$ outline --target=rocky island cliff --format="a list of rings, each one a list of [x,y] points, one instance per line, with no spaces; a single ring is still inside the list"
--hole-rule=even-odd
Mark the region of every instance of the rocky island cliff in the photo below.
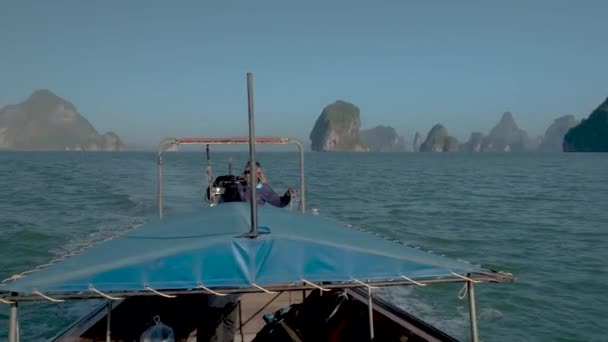
[[[483,138],[481,150],[485,152],[505,152],[530,150],[532,143],[529,138],[527,132],[519,128],[510,112],[505,112],[496,126],[490,131],[489,135]]]
[[[360,135],[360,127],[361,125],[359,108],[348,102],[338,100],[324,108],[321,114],[318,118],[310,134],[311,144],[312,151],[321,151],[325,152],[336,151],[365,151],[366,147]]]
[[[420,147],[420,152],[457,152],[459,147],[457,139],[449,135],[447,130],[444,126],[440,124],[435,124],[429,132],[425,140]]]
[[[374,152],[401,152],[405,150],[405,143],[403,138],[397,134],[396,130],[393,127],[380,125],[370,129],[362,130],[360,134],[364,143],[369,151]]]
[[[74,105],[48,90],[37,90],[25,101],[16,105],[10,105],[0,109],[0,149],[21,150],[65,150],[100,151],[119,151],[124,149],[124,145],[120,138],[113,132],[99,134],[86,118],[79,114]]]
[[[562,147],[565,136],[569,129],[579,124],[573,115],[566,115],[559,118],[555,119],[551,126],[547,129],[540,143],[539,147],[539,151],[546,152],[562,152]]]
[[[608,152],[608,97],[598,108],[593,111],[587,119],[583,119],[580,124],[570,129],[565,135],[563,143],[563,152]]]
[[[473,132],[470,137],[468,141],[462,146],[462,150],[465,152],[481,152],[482,150],[483,141],[484,137],[482,133],[480,132]]]

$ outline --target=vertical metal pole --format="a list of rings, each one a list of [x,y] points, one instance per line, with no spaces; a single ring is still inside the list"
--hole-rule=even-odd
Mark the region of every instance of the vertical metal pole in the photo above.
[[[9,342],[18,342],[17,320],[18,308],[18,304],[19,303],[15,302],[10,304],[10,310],[9,331]]]
[[[256,236],[258,227],[257,216],[256,185],[257,187],[257,167],[255,159],[255,136],[254,117],[253,94],[253,84],[252,73],[248,72],[247,77],[248,110],[249,124],[249,150],[250,172],[250,192],[251,196],[250,200],[251,214],[251,229],[250,233],[254,236]]]
[[[231,175],[232,175],[232,158],[229,158],[228,167],[228,174]]]
[[[300,195],[301,199],[300,204],[300,209],[302,213],[305,213],[306,208],[305,195],[305,190],[304,169],[304,150],[302,145],[298,143],[297,145],[299,149],[300,155],[299,157],[300,161]]]
[[[106,342],[111,342],[111,317],[112,305],[110,301],[108,301],[107,306],[107,314],[106,318],[107,318],[106,337]]]
[[[244,336],[243,327],[242,308],[242,301],[239,300],[238,304],[238,308],[239,312],[238,311],[239,317],[239,327],[241,339],[241,341],[245,341]]]
[[[158,208],[159,218],[163,219],[162,218],[163,216],[163,212],[162,191],[162,155],[159,153],[157,160],[157,183]]]
[[[206,160],[207,164],[206,168],[207,184],[207,189],[209,198],[209,202],[212,207],[215,203],[215,195],[213,191],[212,192],[213,178],[212,171],[210,161],[210,153],[209,144],[206,144]],[[208,195],[206,194],[203,196],[205,197]]]
[[[369,321],[370,337],[370,341],[374,341],[374,333],[373,312],[373,308],[372,291],[371,287],[368,287],[368,305]]]
[[[473,342],[478,342],[478,331],[476,317],[475,296],[474,287],[473,283],[469,281],[467,283],[469,302],[470,319],[471,329],[471,338]]]

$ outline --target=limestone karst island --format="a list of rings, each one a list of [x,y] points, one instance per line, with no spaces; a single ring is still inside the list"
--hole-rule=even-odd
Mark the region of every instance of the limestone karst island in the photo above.
[[[81,151],[121,151],[125,147],[121,139],[113,132],[99,134],[86,118],[79,114],[74,105],[48,90],[38,90],[23,102],[15,105],[8,105],[0,110],[0,149],[9,150],[31,150],[68,151],[72,150]]]
[[[493,152],[608,152],[608,98],[587,117],[579,121],[574,115],[569,114],[558,117],[550,124],[542,136],[530,137],[526,131],[518,126],[512,113],[506,111],[495,126],[486,134],[479,132],[472,132],[467,142],[459,142],[456,137],[450,135],[447,127],[440,123],[435,124],[426,135],[416,132],[413,140],[408,142],[392,127],[386,123],[366,129],[361,129],[361,110],[352,103],[342,100],[338,100],[326,106],[318,117],[309,136],[312,151],[329,152]],[[121,151],[125,149],[125,144],[114,132],[100,134],[83,115],[79,113],[73,104],[48,90],[37,90],[23,102],[0,109],[0,150],[96,151]]]
[[[356,105],[342,100],[338,100],[326,106],[318,117],[310,134],[311,146],[312,151],[329,152],[402,152],[406,151],[421,152],[491,152],[495,153],[518,152],[608,152],[608,99],[587,117],[579,122],[574,115],[564,115],[554,120],[546,130],[543,136],[530,137],[526,131],[518,126],[512,113],[506,111],[486,136],[480,132],[472,132],[467,142],[461,143],[448,133],[448,129],[441,123],[435,124],[425,136],[416,131],[413,141],[409,145],[391,126],[381,125],[368,129],[361,129],[361,111]]]

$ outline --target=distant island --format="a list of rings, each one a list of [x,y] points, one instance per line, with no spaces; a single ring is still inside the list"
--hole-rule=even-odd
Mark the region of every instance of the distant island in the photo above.
[[[568,130],[564,138],[563,147],[563,152],[608,152],[608,97],[599,107],[592,112],[588,118],[581,121],[581,123]]]
[[[74,105],[48,90],[37,90],[22,103],[15,105],[10,105],[0,109],[0,149],[11,150],[24,150],[99,151],[122,151],[125,146],[121,139],[113,132],[99,134],[86,118],[79,114]]]
[[[310,134],[311,144],[312,151],[328,152],[345,151],[362,152],[366,151],[387,152],[403,151],[406,147],[403,138],[397,135],[396,130],[389,126],[377,126],[373,128],[365,130],[361,130],[360,109],[353,104],[342,100],[338,100],[326,106],[318,117]]]
[[[543,152],[562,152],[565,136],[570,129],[579,123],[573,115],[566,115],[559,118],[555,119],[554,123],[547,129],[540,145],[539,150]]]
[[[338,151],[364,151],[366,147],[360,136],[360,109],[353,104],[340,100],[326,106],[318,118],[310,134],[310,138],[312,143],[311,147],[313,151],[321,151],[325,152]]]
[[[511,112],[504,112],[499,122],[490,132],[488,136],[482,138],[481,152],[519,152],[533,150],[532,142],[528,136],[526,131],[518,127]]]
[[[498,122],[486,136],[480,132],[472,132],[468,140],[462,143],[448,133],[448,129],[440,123],[433,126],[425,137],[417,131],[412,141],[407,143],[392,126],[381,125],[368,129],[361,129],[361,111],[356,105],[342,100],[338,100],[326,106],[318,117],[310,134],[312,151],[335,152],[343,151],[372,152],[461,152],[476,153],[487,152],[498,153],[521,152],[546,152],[581,151],[608,152],[608,99],[589,116],[579,123],[573,115],[564,115],[554,120],[542,136],[531,138],[526,131],[518,126],[511,111],[503,113]]]
[[[458,151],[459,148],[457,139],[449,135],[447,130],[444,126],[440,124],[436,124],[429,132],[425,140],[420,147],[420,152],[453,152]]]
[[[366,146],[368,151],[375,152],[401,152],[405,150],[405,142],[403,137],[399,136],[393,127],[380,125],[373,128],[364,130],[360,133],[363,141]]]

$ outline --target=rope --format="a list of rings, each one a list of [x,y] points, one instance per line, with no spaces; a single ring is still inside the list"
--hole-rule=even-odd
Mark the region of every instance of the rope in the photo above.
[[[201,283],[200,282],[197,286],[197,287],[205,290],[214,295],[219,296],[227,296],[227,294],[220,293],[212,290],[211,289],[206,287]]]
[[[330,291],[330,289],[327,289],[317,285],[304,279],[302,279],[302,283],[303,282],[306,284],[318,289],[322,291]]]
[[[427,284],[420,283],[403,275],[401,275],[401,279],[402,278],[416,285],[421,286],[427,286]]]
[[[150,287],[146,285],[145,288],[145,289],[150,291],[160,296],[167,298],[176,298],[176,296],[175,295],[171,295],[165,294],[155,290]]]
[[[108,299],[113,300],[120,300],[124,298],[115,297],[111,296],[100,291],[96,289],[91,285],[89,288],[91,291],[96,293]]]
[[[0,298],[0,303],[7,304],[12,304],[15,302],[10,301]]]
[[[5,283],[7,282],[16,280],[22,277],[21,275],[17,274],[15,275],[14,275],[10,277],[3,280],[2,281],[1,283]]]
[[[464,283],[464,285],[461,290],[460,290],[458,294],[458,298],[462,300],[463,299],[465,298],[468,292],[467,289],[467,283]]]
[[[63,257],[59,257],[59,258],[51,260],[50,262],[49,260],[49,264],[53,264],[60,261],[65,260],[65,258]]]
[[[365,283],[361,281],[356,279],[351,279],[355,282],[361,284],[371,290],[372,289],[376,289],[379,287],[375,287]]]
[[[451,272],[451,274],[458,277],[471,282],[474,283],[481,283],[481,281],[479,281],[463,276],[453,272]]]
[[[275,294],[278,292],[271,291],[264,288],[254,283],[251,283],[252,286],[261,290],[266,293],[271,294]]]
[[[34,290],[33,293],[38,295],[45,299],[49,300],[49,301],[58,303],[59,302],[63,302],[66,300],[60,299],[55,299],[45,295],[40,292],[36,290]]]

